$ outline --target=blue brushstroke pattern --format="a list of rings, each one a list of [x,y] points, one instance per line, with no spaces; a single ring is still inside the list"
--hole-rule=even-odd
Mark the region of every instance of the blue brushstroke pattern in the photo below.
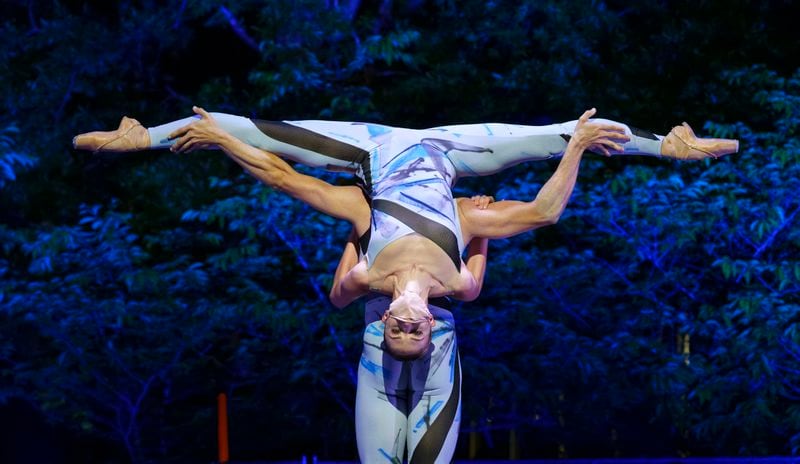
[[[384,449],[380,448],[378,450],[388,461],[389,462],[393,464],[400,464],[400,460],[396,457],[393,457],[387,453]]]
[[[383,332],[374,324],[369,324],[366,329],[366,333],[372,335],[380,336],[382,337],[383,336]]]
[[[360,362],[363,367],[373,374],[383,376],[383,368],[379,365],[362,356]]]
[[[452,217],[454,212],[451,210],[449,215],[444,213],[425,202],[409,195],[405,193],[401,192],[401,196],[407,199],[411,202],[416,204],[422,208],[431,212],[448,220],[452,225],[453,221]],[[451,230],[455,230],[454,226]],[[449,204],[452,206],[452,203]]]
[[[433,414],[444,404],[444,400],[439,400],[432,406],[426,415],[421,418],[418,422],[415,427],[415,431],[422,427],[426,422],[426,420],[430,419]]]
[[[366,126],[369,133],[370,137],[374,137],[388,133],[392,131],[391,127],[367,123]]]

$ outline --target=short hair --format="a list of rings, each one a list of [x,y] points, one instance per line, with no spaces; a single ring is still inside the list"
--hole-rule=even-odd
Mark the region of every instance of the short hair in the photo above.
[[[404,292],[392,301],[389,306],[389,311],[395,310],[404,307],[408,307],[419,311],[423,310],[427,313],[430,314],[426,301],[418,294],[413,292]]]
[[[409,347],[406,343],[401,346],[395,344],[396,341],[388,337],[384,331],[384,342],[386,350],[392,357],[400,361],[410,361],[420,359],[428,352],[432,336],[432,327],[427,336],[427,339],[411,347]]]

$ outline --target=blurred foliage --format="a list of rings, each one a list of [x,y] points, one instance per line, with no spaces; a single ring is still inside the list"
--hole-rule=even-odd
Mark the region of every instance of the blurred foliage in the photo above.
[[[21,399],[76,434],[117,443],[135,463],[209,460],[214,453],[214,395],[229,393],[235,459],[291,458],[303,453],[341,459],[355,457],[352,411],[362,318],[358,304],[340,312],[328,304],[326,294],[347,227],[255,183],[217,152],[178,157],[159,152],[109,156],[72,152],[68,144],[74,133],[114,127],[124,113],[151,125],[186,115],[192,105],[259,118],[365,120],[412,127],[491,121],[537,124],[573,119],[586,107],[597,106],[602,115],[662,133],[685,118],[702,134],[740,138],[743,152],[722,160],[680,164],[647,158],[586,159],[569,210],[557,226],[492,244],[487,284],[479,301],[457,308],[464,377],[463,437],[474,432],[482,443],[478,456],[502,457],[509,429],[518,432],[522,457],[670,456],[800,454],[800,261],[798,129],[800,122],[800,42],[792,39],[798,6],[788,2],[452,1],[205,1],[13,1],[0,4],[0,205],[0,400]],[[532,198],[555,164],[542,163],[459,184],[458,193],[492,192],[499,198]],[[314,172],[333,183],[348,180]]]

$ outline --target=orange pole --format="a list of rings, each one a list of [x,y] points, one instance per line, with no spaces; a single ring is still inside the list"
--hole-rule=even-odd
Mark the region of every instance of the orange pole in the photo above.
[[[217,424],[218,446],[218,451],[219,463],[222,464],[229,462],[228,430],[227,401],[225,393],[220,393],[217,397],[218,420]]]

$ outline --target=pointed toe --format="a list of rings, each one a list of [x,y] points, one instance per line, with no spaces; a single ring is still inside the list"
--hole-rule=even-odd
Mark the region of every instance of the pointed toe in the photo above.
[[[73,138],[73,148],[80,150],[84,150],[96,152],[128,152],[148,149],[150,145],[149,132],[137,120],[127,117],[123,117],[119,126],[115,131],[98,131],[80,134]]]
[[[662,156],[680,160],[696,160],[708,158],[718,158],[722,156],[738,152],[739,146],[739,141],[734,139],[698,138],[690,127],[685,121],[679,126],[675,126],[663,140],[662,145]]]

